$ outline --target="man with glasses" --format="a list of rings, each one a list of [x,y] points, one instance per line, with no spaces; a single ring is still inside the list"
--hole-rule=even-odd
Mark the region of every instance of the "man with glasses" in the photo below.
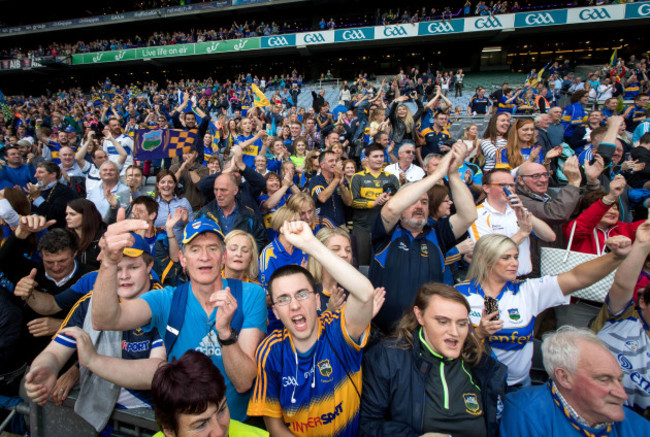
[[[315,292],[315,280],[307,270],[297,265],[284,266],[275,271],[267,285],[274,313],[284,324],[284,329],[275,331],[264,340],[257,351],[257,378],[248,410],[250,416],[263,416],[268,431],[274,436],[303,436],[312,435],[357,436],[361,383],[361,366],[362,350],[368,339],[369,325],[373,312],[373,287],[366,277],[344,260],[326,248],[313,234],[308,224],[301,222],[285,222],[281,231],[290,243],[318,261],[350,295],[344,307],[334,312],[326,311],[319,316],[320,299]]]
[[[424,177],[425,173],[423,169],[413,163],[415,155],[415,144],[407,143],[402,144],[398,150],[398,162],[397,162],[388,166],[383,170],[387,173],[392,174],[398,177],[401,185],[407,182],[414,182],[418,181]]]
[[[533,255],[534,272],[538,273],[535,268],[538,264],[539,252],[539,247],[565,247],[561,230],[563,224],[568,221],[580,200],[580,187],[582,180],[577,156],[573,156],[567,159],[562,169],[563,173],[567,179],[567,185],[563,186],[552,198],[548,193],[550,175],[547,169],[542,164],[526,162],[518,168],[516,176],[516,192],[524,206],[536,217],[548,224],[558,237],[555,242],[545,242],[534,239],[531,245],[531,251]]]
[[[549,242],[556,240],[556,235],[548,225],[525,209],[515,191],[516,185],[514,179],[509,170],[503,169],[495,169],[485,173],[483,180],[483,190],[486,195],[486,200],[476,207],[478,219],[472,224],[469,233],[474,243],[483,236],[494,233],[504,235],[511,238],[519,247],[519,265],[517,273],[518,277],[530,275],[533,269],[530,248],[530,235],[533,231],[536,237]]]

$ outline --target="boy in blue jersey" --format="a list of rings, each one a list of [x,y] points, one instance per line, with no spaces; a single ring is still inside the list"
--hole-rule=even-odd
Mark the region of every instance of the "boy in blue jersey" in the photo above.
[[[49,398],[55,398],[60,393],[53,393],[58,373],[76,350],[81,368],[81,384],[78,400],[74,410],[100,432],[104,428],[116,404],[124,408],[151,407],[149,390],[155,369],[167,358],[161,339],[156,330],[146,333],[139,328],[117,332],[102,332],[93,328],[89,311],[94,304],[91,291],[77,303],[63,323],[62,328],[43,352],[36,357],[26,378],[25,389],[31,400],[41,405],[45,404]],[[132,243],[123,248],[123,257],[117,265],[117,295],[125,301],[134,300],[152,288],[160,288],[159,284],[152,284],[149,276],[153,263],[147,244],[141,236],[130,234]]]
[[[315,281],[309,272],[300,266],[292,265],[283,266],[272,275],[268,287],[274,313],[284,324],[284,329],[275,331],[264,340],[257,351],[257,378],[247,414],[263,416],[267,428],[272,436],[305,436],[310,435],[357,436],[361,381],[361,365],[362,349],[366,343],[373,311],[373,288],[368,279],[347,262],[326,248],[312,233],[308,224],[301,222],[286,222],[281,231],[292,244],[317,260],[349,294],[345,307],[334,312],[324,311],[319,318],[317,311],[321,302],[315,291]]]
[[[246,420],[246,408],[257,369],[255,362],[255,350],[263,338],[266,327],[266,297],[261,285],[222,278],[221,273],[223,263],[227,254],[220,229],[215,222],[207,218],[201,218],[189,223],[185,228],[179,259],[189,278],[188,283],[153,291],[133,300],[120,302],[116,293],[116,265],[121,257],[121,248],[129,244],[130,232],[146,229],[147,223],[142,220],[122,220],[118,218],[118,222],[108,227],[101,244],[103,257],[94,292],[93,323],[100,329],[124,330],[142,326],[146,332],[154,328],[165,333],[164,340],[170,360],[180,357],[186,350],[194,349],[210,357],[226,379],[228,406],[232,417],[237,420]]]

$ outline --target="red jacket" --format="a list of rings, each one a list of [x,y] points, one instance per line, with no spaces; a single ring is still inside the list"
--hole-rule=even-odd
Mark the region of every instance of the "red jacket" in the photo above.
[[[572,227],[574,222],[578,222],[577,223],[571,250],[585,253],[598,254],[596,243],[594,237],[594,228],[598,239],[598,246],[602,254],[604,247],[604,243],[606,239],[613,236],[622,235],[627,237],[634,241],[636,230],[644,221],[642,220],[631,223],[626,223],[619,221],[604,231],[596,227],[610,207],[603,202],[601,198],[585,210],[574,220],[563,225],[563,233],[566,241],[569,242]]]

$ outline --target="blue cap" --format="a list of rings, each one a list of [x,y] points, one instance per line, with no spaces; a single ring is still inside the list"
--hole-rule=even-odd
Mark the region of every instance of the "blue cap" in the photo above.
[[[184,230],[182,243],[187,244],[193,240],[197,236],[201,234],[206,232],[210,232],[216,234],[223,242],[224,237],[222,232],[218,224],[214,221],[206,217],[202,217],[187,224]]]
[[[150,247],[143,237],[139,235],[134,233],[130,233],[134,240],[134,244],[129,247],[123,249],[123,255],[133,258],[141,256],[144,253],[150,253]]]
[[[71,126],[67,126],[64,131],[64,132],[69,133],[76,133],[76,130]]]

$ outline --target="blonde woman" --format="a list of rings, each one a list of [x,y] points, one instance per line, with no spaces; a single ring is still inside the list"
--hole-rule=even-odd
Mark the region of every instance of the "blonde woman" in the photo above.
[[[394,100],[390,111],[389,118],[392,125],[393,139],[396,149],[404,142],[411,142],[415,144],[415,126],[423,114],[424,108],[422,103],[415,93],[411,96],[401,96]],[[412,99],[414,100],[418,108],[417,112],[414,116],[406,104],[402,103]]]
[[[259,273],[258,256],[258,249],[255,240],[251,234],[241,230],[235,229],[225,236],[225,244],[228,255],[221,275],[226,279],[230,278],[239,280],[243,282],[253,282],[258,283],[257,279]]]
[[[615,269],[625,258],[630,249],[631,242],[629,238],[621,236],[614,237],[607,240],[607,246],[612,252],[579,265],[562,274],[518,281],[517,279],[519,248],[513,240],[501,234],[490,234],[483,237],[476,243],[466,281],[457,284],[455,288],[465,296],[471,307],[470,320],[475,327],[474,332],[479,339],[489,343],[497,359],[508,367],[508,386],[512,392],[522,386],[532,385],[529,374],[532,364],[533,349],[532,336],[536,316],[547,308],[569,304],[569,294],[595,283]],[[495,310],[488,313],[485,307]],[[492,302],[487,306],[485,300]]]

